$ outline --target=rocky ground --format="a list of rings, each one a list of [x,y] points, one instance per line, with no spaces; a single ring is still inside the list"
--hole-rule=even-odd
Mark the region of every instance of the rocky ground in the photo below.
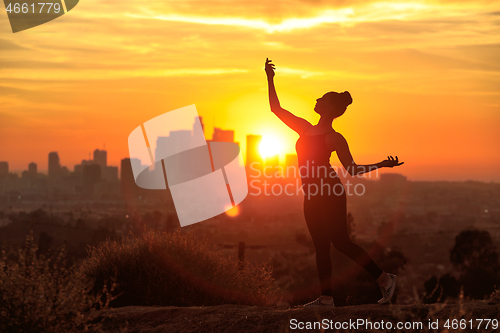
[[[491,321],[485,331],[491,332],[500,330],[500,302],[495,301],[478,301],[448,304],[418,305],[377,305],[373,304],[356,306],[323,308],[271,308],[229,305],[198,307],[147,307],[133,306],[106,310],[101,314],[104,332],[309,332],[319,332],[339,330],[344,331],[363,331],[384,332],[389,331],[410,332],[414,331],[433,332],[454,332],[483,331],[487,323],[486,319],[496,319],[497,321]],[[408,326],[401,330],[397,329],[398,322]],[[314,322],[321,322],[323,327],[314,326]],[[446,327],[447,319],[450,326]],[[371,322],[371,328],[367,321]]]

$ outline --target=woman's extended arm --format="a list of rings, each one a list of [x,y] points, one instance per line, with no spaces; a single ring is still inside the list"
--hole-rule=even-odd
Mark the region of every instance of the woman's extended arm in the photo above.
[[[354,161],[347,142],[343,136],[339,132],[331,135],[327,136],[327,145],[335,149],[336,149],[339,159],[344,167],[348,172],[352,176],[362,174],[373,171],[379,168],[386,167],[392,167],[401,165],[405,162],[399,162],[398,157],[394,159],[392,156],[388,156],[388,159],[375,164],[361,165],[357,165]]]
[[[275,66],[271,61],[266,58],[265,69],[267,76],[268,84],[269,100],[271,111],[281,120],[288,126],[300,135],[303,132],[312,126],[309,122],[302,118],[296,116],[281,107],[276,91],[274,83],[274,79],[275,73],[274,74]]]

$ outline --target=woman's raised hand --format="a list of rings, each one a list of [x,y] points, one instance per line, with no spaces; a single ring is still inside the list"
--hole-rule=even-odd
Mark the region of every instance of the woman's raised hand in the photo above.
[[[395,159],[391,156],[388,156],[388,159],[381,162],[381,167],[389,167],[391,168],[395,166],[399,166],[405,163],[403,162],[399,162],[397,155]]]
[[[270,60],[267,58],[266,57],[265,67],[265,71],[266,73],[268,78],[273,78],[275,75],[275,66],[272,62],[272,60]]]

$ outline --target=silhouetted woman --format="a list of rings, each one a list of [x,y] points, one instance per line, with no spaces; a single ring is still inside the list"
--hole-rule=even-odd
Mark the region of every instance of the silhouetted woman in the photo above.
[[[383,271],[362,248],[350,240],[347,228],[346,192],[341,181],[329,161],[332,152],[336,151],[340,161],[350,175],[358,175],[384,167],[392,167],[404,164],[391,156],[386,160],[375,164],[365,165],[357,165],[354,161],[345,138],[331,127],[333,120],[343,114],[353,101],[348,91],[341,93],[329,92],[317,99],[314,110],[321,116],[319,121],[315,126],[305,120],[294,115],[281,107],[276,92],[274,84],[275,66],[266,58],[265,69],[268,80],[269,99],[271,111],[300,136],[296,144],[300,174],[304,192],[304,214],[307,226],[312,238],[316,253],[316,262],[320,280],[321,296],[303,306],[334,306],[331,287],[331,277],[332,271],[330,253],[330,244],[364,268],[376,281],[379,285],[383,296],[377,303],[382,304],[389,302],[394,292],[396,281],[396,276]]]

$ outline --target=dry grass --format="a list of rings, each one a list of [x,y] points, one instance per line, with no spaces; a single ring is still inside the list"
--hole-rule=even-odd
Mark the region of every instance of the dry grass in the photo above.
[[[24,248],[17,250],[2,251],[0,258],[0,332],[60,332],[85,331],[97,331],[100,324],[94,321],[97,316],[97,309],[107,308],[106,304],[101,301],[107,297],[102,297],[102,293],[96,296],[89,296],[89,285],[84,283],[81,278],[74,270],[66,266],[64,248],[51,257],[37,254],[37,247],[34,243],[33,234],[27,236]]]
[[[94,289],[99,290],[105,285],[105,281],[113,278],[117,285],[116,295],[120,295],[110,304],[114,306],[140,305],[155,306],[194,306],[228,304],[261,305],[266,306],[275,304],[275,289],[269,265],[257,266],[247,264],[240,270],[234,259],[227,258],[216,246],[191,234],[152,232],[141,237],[133,236],[121,241],[107,241],[90,250],[88,259],[81,265],[80,273],[90,279],[96,281]]]

